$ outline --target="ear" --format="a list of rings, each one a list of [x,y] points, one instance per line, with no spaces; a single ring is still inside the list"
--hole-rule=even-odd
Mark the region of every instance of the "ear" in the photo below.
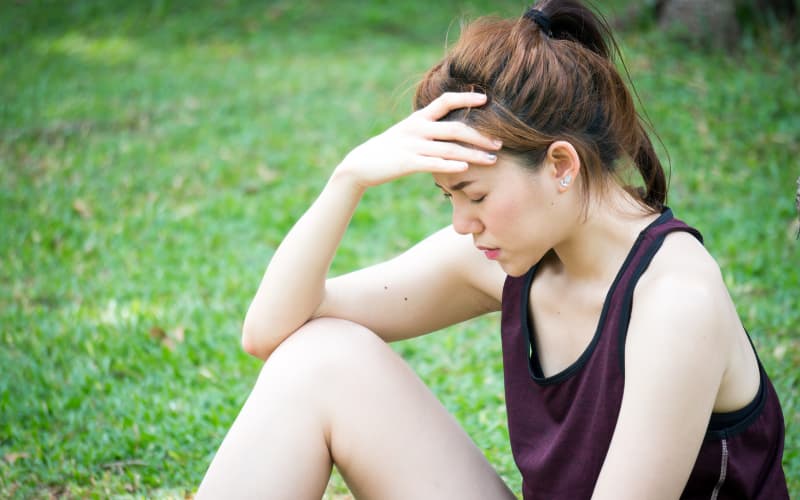
[[[576,150],[572,144],[566,141],[560,140],[552,143],[548,149],[545,161],[552,166],[552,178],[557,184],[558,191],[562,193],[570,189],[576,180],[580,172],[581,166],[580,158]]]

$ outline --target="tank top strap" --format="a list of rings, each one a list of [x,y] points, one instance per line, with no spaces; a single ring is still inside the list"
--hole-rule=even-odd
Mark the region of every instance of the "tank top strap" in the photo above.
[[[696,229],[673,217],[672,210],[666,207],[659,217],[641,232],[618,279],[619,281],[610,300],[608,317],[611,321],[607,325],[609,332],[618,334],[618,354],[617,358],[620,364],[620,369],[624,376],[624,357],[625,341],[632,308],[633,295],[638,281],[647,269],[655,255],[661,247],[666,237],[671,233],[680,231],[692,234],[702,245],[703,241],[702,234]]]

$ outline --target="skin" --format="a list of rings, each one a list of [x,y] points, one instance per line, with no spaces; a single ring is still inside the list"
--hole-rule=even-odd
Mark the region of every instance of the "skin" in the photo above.
[[[454,108],[482,105],[485,98],[478,94],[445,94],[427,107],[355,149],[339,164],[319,197],[281,243],[269,265],[246,316],[243,331],[243,348],[267,361],[253,391],[210,466],[196,497],[320,498],[334,462],[358,498],[514,498],[471,441],[412,372],[383,342],[414,337],[499,308],[505,274],[518,276],[542,260],[530,297],[544,375],[555,374],[575,361],[586,348],[597,323],[605,295],[635,238],[657,216],[642,209],[622,188],[610,182],[601,196],[593,192],[586,213],[580,185],[581,161],[572,145],[563,141],[554,142],[535,173],[498,150],[500,146],[460,123],[436,121]],[[736,410],[751,401],[758,388],[757,363],[715,262],[693,237],[680,233],[669,235],[636,288],[626,346],[624,395],[618,423],[594,493],[594,499],[677,498],[689,476],[711,412]],[[453,203],[453,223],[394,259],[332,279],[326,279],[331,260],[360,197],[367,188],[415,172],[428,172]]]

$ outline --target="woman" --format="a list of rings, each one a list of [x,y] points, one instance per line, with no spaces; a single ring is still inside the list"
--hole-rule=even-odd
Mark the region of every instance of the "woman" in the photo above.
[[[197,497],[320,498],[334,462],[357,498],[432,498],[485,499],[514,497],[474,444],[386,342],[420,335],[492,311],[501,310],[509,432],[526,499],[788,498],[782,468],[783,422],[777,397],[759,362],[713,260],[704,249],[698,232],[675,219],[665,205],[667,181],[626,88],[611,59],[613,42],[603,20],[576,1],[543,1],[517,20],[482,19],[468,26],[451,52],[428,72],[416,91],[415,114],[347,154],[317,199],[282,242],[271,261],[244,320],[243,347],[266,361],[257,384],[214,458]],[[428,172],[453,205],[453,223],[389,262],[326,280],[330,262],[364,190],[414,172]],[[638,171],[644,185],[638,189],[628,186],[629,173]]]

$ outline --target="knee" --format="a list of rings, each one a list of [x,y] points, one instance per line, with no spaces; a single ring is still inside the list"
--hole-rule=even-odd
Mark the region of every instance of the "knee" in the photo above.
[[[310,383],[316,386],[329,383],[346,376],[358,376],[388,357],[397,357],[390,347],[375,333],[363,326],[350,321],[333,318],[319,318],[306,323],[278,346],[268,359],[262,371],[262,377],[269,377],[279,371],[282,375],[291,377],[295,383]]]
[[[275,352],[282,356],[293,356],[300,355],[312,362],[324,362],[328,360],[335,362],[340,358],[361,354],[366,354],[375,349],[381,350],[387,347],[384,341],[369,329],[359,324],[346,320],[334,318],[320,318],[308,322],[295,332],[278,347]]]

